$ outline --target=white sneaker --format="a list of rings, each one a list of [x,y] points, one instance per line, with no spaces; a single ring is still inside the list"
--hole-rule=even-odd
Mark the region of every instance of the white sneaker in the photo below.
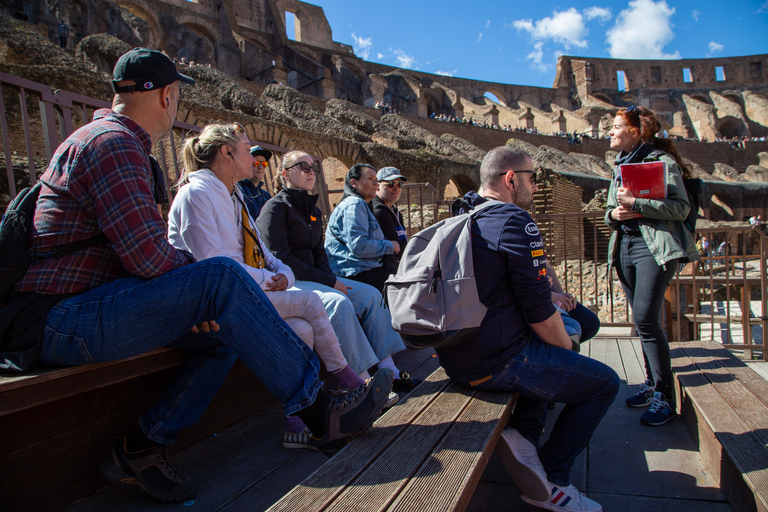
[[[399,395],[395,392],[390,392],[386,403],[384,407],[384,408],[388,408],[393,406],[399,402]]]
[[[502,433],[497,448],[498,454],[521,492],[535,499],[543,501],[549,499],[551,492],[551,485],[548,481],[546,473],[539,459],[535,445],[526,439],[515,429],[505,429]]]
[[[523,493],[519,496],[525,502],[538,507],[554,511],[585,512],[602,512],[602,506],[598,503],[582,494],[579,490],[572,485],[566,487],[562,487],[549,483],[551,487],[551,496],[546,500],[539,501]]]

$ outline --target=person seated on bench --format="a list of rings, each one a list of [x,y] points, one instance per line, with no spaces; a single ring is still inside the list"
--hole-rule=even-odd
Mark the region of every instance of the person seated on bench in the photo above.
[[[180,181],[182,185],[171,206],[168,218],[168,238],[175,248],[191,252],[198,261],[224,255],[240,263],[266,294],[278,313],[292,326],[295,319],[304,319],[311,329],[307,333],[294,330],[318,355],[327,369],[338,381],[339,387],[349,389],[357,387],[365,383],[348,365],[320,298],[314,293],[291,288],[295,280],[291,269],[273,256],[262,243],[258,230],[249,214],[236,183],[252,175],[256,160],[249,150],[249,142],[244,129],[239,123],[207,125],[201,132],[186,139],[183,148],[183,158],[185,173]],[[288,448],[311,448],[309,432],[299,417],[285,417],[281,443]]]
[[[15,287],[18,292],[59,301],[28,330],[38,334],[40,364],[63,367],[124,359],[166,346],[185,348],[190,355],[153,406],[139,417],[139,428],[127,438],[120,439],[100,469],[108,479],[135,485],[154,498],[167,501],[184,501],[196,496],[196,489],[175,470],[165,454],[180,430],[198,421],[238,357],[255,373],[273,396],[285,404],[285,414],[298,415],[314,434],[313,443],[323,450],[333,449],[372,424],[386,402],[393,376],[391,371],[379,371],[370,382],[343,395],[323,392],[317,356],[286,325],[249,273],[235,260],[220,257],[198,262],[188,253],[171,246],[153,192],[164,182],[161,174],[152,174],[151,144],[168,136],[177,112],[181,81],[192,85],[195,80],[179,73],[169,57],[157,51],[137,47],[120,57],[114,69],[112,109],[96,110],[93,121],[74,132],[59,146],[43,176],[29,252],[42,253],[59,244],[104,234],[109,241],[60,258],[46,258],[31,266]]]
[[[595,429],[616,397],[619,387],[619,377],[610,367],[569,350],[573,345],[553,304],[543,253],[536,252],[542,240],[538,228],[526,210],[531,207],[536,184],[532,179],[535,172],[531,158],[521,150],[510,147],[497,147],[488,152],[480,167],[481,195],[472,191],[464,197],[472,207],[494,199],[500,203],[486,207],[472,225],[472,252],[479,296],[488,309],[477,333],[461,345],[436,349],[441,364],[452,380],[469,389],[491,391],[510,391],[519,393],[509,428],[503,431],[498,447],[501,456],[522,493],[523,500],[538,507],[569,511],[601,511],[600,505],[584,496],[570,483],[569,474],[575,459],[586,447]],[[543,429],[548,400],[566,404],[553,427],[548,441],[539,448],[539,437]],[[496,293],[500,283],[505,283],[500,293]]]
[[[240,191],[241,196],[252,219],[257,219],[262,208],[271,197],[269,193],[263,188],[266,171],[269,165],[269,161],[272,157],[272,152],[256,145],[250,148],[250,153],[256,159],[251,176],[238,182],[237,187]]]
[[[282,188],[263,208],[256,223],[269,250],[292,269],[297,279],[295,286],[302,290],[310,290],[319,295],[325,306],[344,354],[351,367],[365,378],[368,369],[375,365],[393,370],[396,376],[393,387],[395,391],[409,391],[421,382],[395,367],[392,355],[405,349],[402,339],[393,329],[389,310],[383,305],[381,293],[370,285],[335,276],[331,270],[324,247],[322,213],[316,205],[319,196],[310,194],[320,173],[320,167],[308,153],[293,151],[284,155],[276,188]]]

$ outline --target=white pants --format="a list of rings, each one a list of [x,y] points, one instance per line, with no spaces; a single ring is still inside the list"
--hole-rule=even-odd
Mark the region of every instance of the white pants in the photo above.
[[[277,312],[303,341],[316,352],[329,372],[334,372],[342,369],[348,364],[343,354],[323,303],[318,295],[310,291],[303,291],[295,288],[291,288],[285,291],[265,292]]]

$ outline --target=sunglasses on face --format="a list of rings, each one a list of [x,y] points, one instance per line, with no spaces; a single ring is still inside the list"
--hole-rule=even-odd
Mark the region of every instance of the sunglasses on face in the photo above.
[[[299,166],[302,173],[308,174],[311,172],[317,175],[321,174],[320,166],[316,163],[309,164],[303,160],[299,162],[286,168],[286,170],[295,167]]]
[[[514,171],[516,174],[521,173],[526,173],[531,174],[531,178],[530,182],[533,184],[536,184],[536,171],[532,170],[516,170]],[[498,176],[505,176],[508,172],[509,171],[501,173],[498,173]]]
[[[270,165],[269,164],[267,161],[257,161],[253,163],[254,168],[255,167],[259,167],[260,166],[266,168]]]
[[[401,188],[403,187],[403,182],[401,181],[388,181],[390,182],[386,182],[386,187],[390,189]]]

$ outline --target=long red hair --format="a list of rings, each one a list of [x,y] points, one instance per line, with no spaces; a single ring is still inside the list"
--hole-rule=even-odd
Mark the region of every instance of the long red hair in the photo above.
[[[683,163],[682,159],[670,139],[657,137],[656,135],[661,129],[661,125],[652,110],[641,106],[632,106],[626,109],[622,109],[618,111],[617,116],[622,118],[627,124],[632,132],[639,134],[641,142],[653,144],[654,148],[664,151],[672,155],[683,173],[683,178],[692,178],[692,173],[689,167]]]

